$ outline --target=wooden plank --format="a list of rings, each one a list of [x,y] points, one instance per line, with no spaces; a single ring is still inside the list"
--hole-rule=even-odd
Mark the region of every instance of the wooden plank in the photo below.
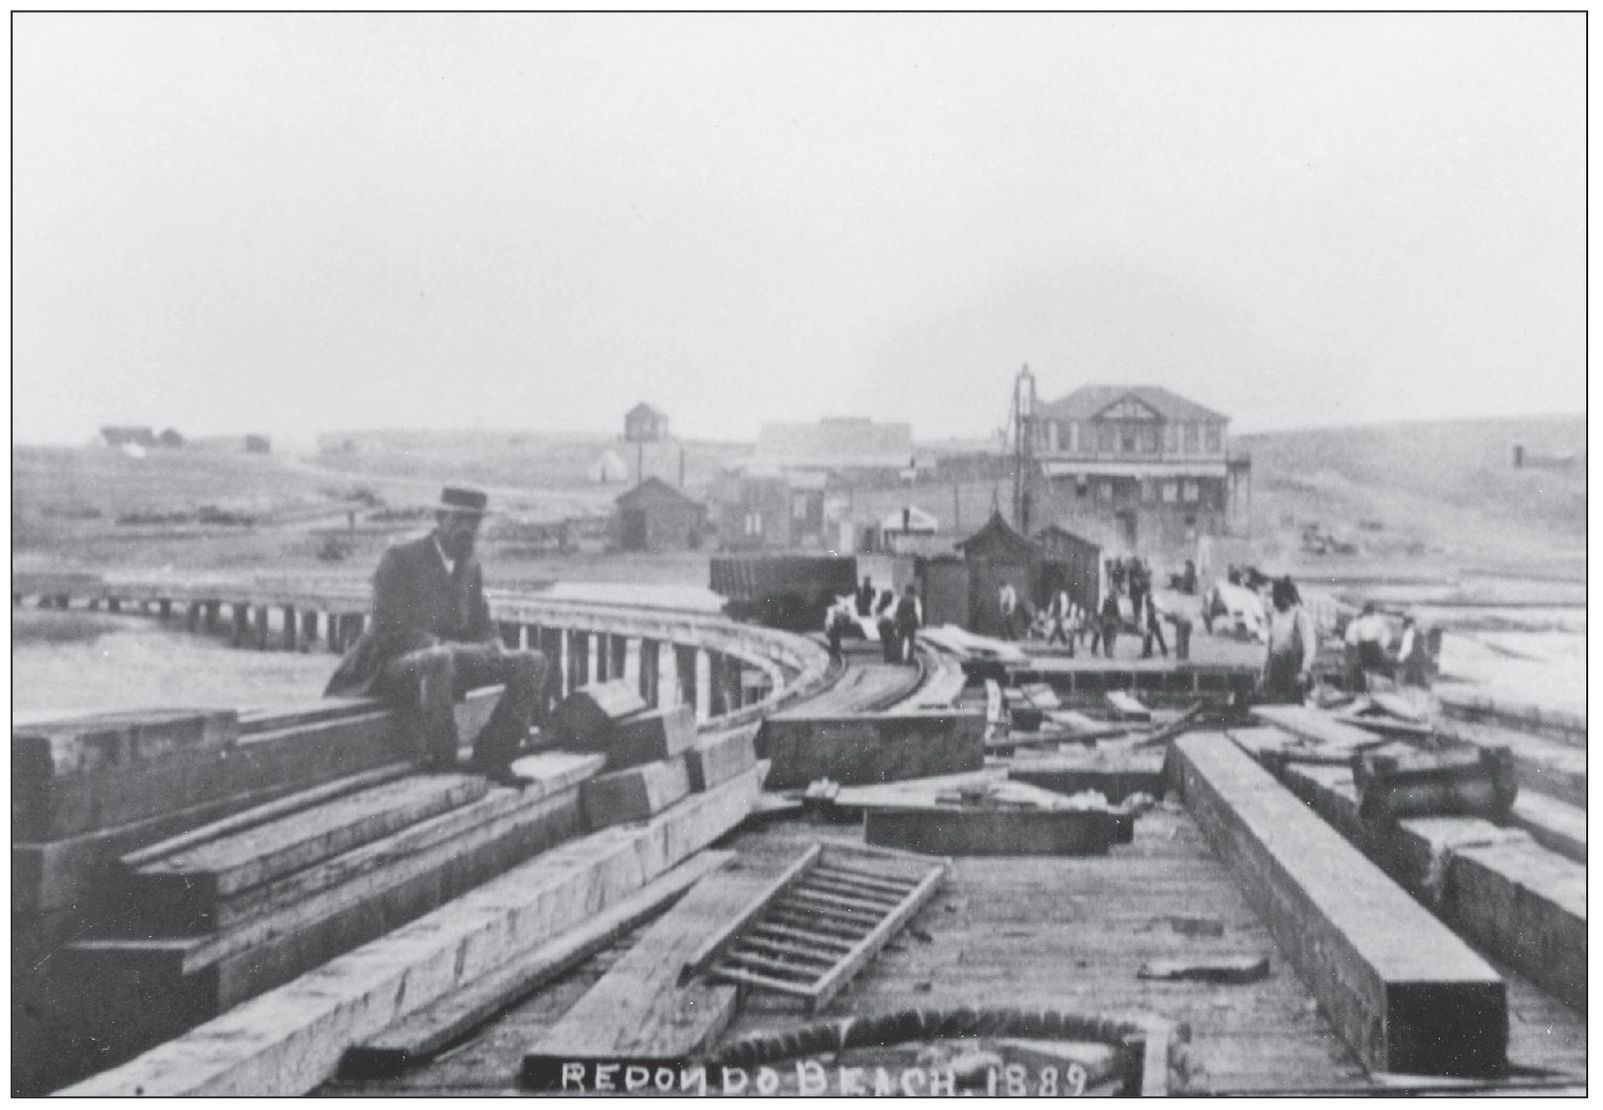
[[[505,966],[446,995],[416,1011],[369,1040],[348,1050],[341,1061],[340,1075],[350,1080],[392,1077],[457,1040],[521,998],[589,959],[669,904],[705,876],[734,860],[734,852],[703,851],[589,920],[524,954],[518,954]]]
[[[771,920],[786,928],[807,932],[815,932],[850,940],[853,944],[862,933],[855,923],[845,924],[824,915],[814,913],[806,909],[790,909],[782,905],[774,905]]]
[[[992,809],[947,807],[924,809],[869,809],[865,815],[865,841],[871,845],[892,847],[944,856],[989,856],[1105,854],[1117,837],[1117,818],[1105,810],[1058,809],[1048,810]]]
[[[323,785],[303,790],[203,825],[121,856],[119,860],[123,867],[132,870],[207,842],[260,826],[327,801],[400,778],[414,769],[411,763],[396,762],[334,780]]]
[[[813,844],[766,888],[755,896],[752,901],[706,938],[702,945],[692,953],[680,970],[680,982],[686,982],[706,969],[741,932],[755,922],[811,868],[821,853],[821,845]]]
[[[693,792],[701,792],[745,771],[755,763],[757,758],[754,740],[760,725],[754,724],[699,738],[684,756]]]
[[[835,945],[809,945],[773,939],[756,929],[749,929],[739,937],[739,947],[753,949],[760,953],[771,952],[827,967],[833,963],[833,957],[824,954],[822,950],[839,952],[845,950]]]
[[[1063,752],[1050,756],[1014,759],[1008,767],[1008,779],[1070,796],[1088,790],[1098,791],[1111,803],[1117,804],[1133,794],[1144,793],[1160,799],[1164,791],[1164,754],[1161,750],[1113,751],[1096,749],[1085,752]]]
[[[609,770],[617,770],[673,758],[685,752],[695,744],[697,737],[694,710],[688,704],[638,712],[615,723],[606,745]]]
[[[563,1064],[683,1061],[709,1048],[733,1017],[737,993],[733,986],[696,981],[681,983],[680,970],[702,945],[703,938],[741,913],[770,883],[736,872],[710,875],[653,924],[561,1020],[531,1045],[524,1057],[521,1078],[523,1086],[545,1091],[559,1087]]]
[[[595,831],[613,824],[644,820],[676,803],[691,792],[688,771],[683,757],[670,759],[598,775],[583,784],[581,802],[590,830]]]
[[[1585,810],[1550,797],[1535,793],[1526,793],[1516,798],[1510,816],[1511,823],[1527,832],[1542,846],[1582,864],[1586,863],[1586,840],[1587,822]]]
[[[14,779],[52,779],[135,765],[234,745],[240,734],[238,714],[230,710],[153,709],[94,714],[13,727],[11,766]]]
[[[1104,699],[1110,710],[1116,717],[1126,720],[1148,722],[1152,717],[1151,709],[1130,693],[1122,690],[1109,690],[1104,695]]]
[[[816,876],[830,879],[848,886],[861,888],[871,892],[881,893],[890,897],[901,898],[914,883],[880,878],[821,864],[814,872]]]
[[[757,755],[774,761],[768,786],[771,791],[802,787],[825,777],[850,786],[974,770],[984,766],[983,719],[979,714],[965,711],[919,711],[812,717],[798,712],[772,715],[765,720],[757,737]]]
[[[207,904],[341,854],[483,797],[490,788],[484,777],[456,774],[405,777],[332,799],[268,823],[203,843],[142,865],[132,879],[135,896]]]
[[[1259,705],[1252,708],[1254,716],[1287,732],[1315,743],[1324,744],[1340,750],[1359,750],[1374,744],[1374,736],[1365,730],[1338,720],[1331,714],[1303,706],[1281,705]]]
[[[870,914],[881,913],[886,909],[886,903],[881,900],[842,893],[805,880],[796,886],[797,892],[805,894],[837,908],[849,910],[859,910]]]
[[[1186,803],[1221,856],[1230,864],[1248,896],[1345,1041],[1368,1068],[1429,1074],[1498,1074],[1506,1065],[1508,1015],[1504,985],[1496,972],[1240,750],[1215,733],[1196,733],[1177,739],[1173,749]]]
[[[946,871],[945,865],[938,865],[931,870],[906,897],[899,907],[886,916],[818,982],[813,994],[813,1006],[815,1010],[823,1008],[856,975],[862,970],[892,936],[905,926],[930,898],[944,879]]]
[[[737,945],[721,954],[719,960],[720,967],[732,965],[780,977],[787,977],[795,981],[798,987],[809,987],[815,982],[821,967],[827,967],[832,962],[826,958],[822,960],[812,959],[813,967],[800,967],[795,964],[767,957],[746,950],[743,946]]]
[[[48,841],[143,820],[210,801],[276,785],[310,786],[410,757],[403,740],[394,733],[392,714],[382,712],[246,737],[231,746],[200,750],[174,759],[128,765],[54,780],[19,780],[12,783],[14,841]]]
[[[879,911],[872,909],[866,909],[841,904],[838,900],[830,899],[794,887],[785,892],[782,898],[774,904],[782,909],[810,914],[852,924],[870,924],[878,919]]]
[[[849,882],[836,880],[815,873],[807,877],[806,884],[807,889],[827,894],[850,898],[869,906],[885,906],[895,904],[899,899],[899,895],[875,888],[853,884]]]
[[[642,826],[617,826],[564,844],[467,893],[445,907],[310,972],[136,1058],[60,1092],[67,1095],[230,1096],[285,1096],[306,1093],[333,1073],[344,1047],[367,1039],[419,1007],[503,965],[511,954],[530,948],[589,918],[728,831],[745,817],[761,788],[762,766],[705,794],[694,795]]]

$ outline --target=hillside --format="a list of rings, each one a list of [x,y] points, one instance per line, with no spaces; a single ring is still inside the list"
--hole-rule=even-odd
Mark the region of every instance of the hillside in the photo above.
[[[1302,430],[1235,437],[1233,452],[1251,455],[1253,540],[1274,555],[1298,551],[1303,530],[1309,525],[1358,545],[1361,554],[1373,557],[1411,556],[1548,571],[1583,564],[1585,547],[1586,481],[1584,461],[1567,468],[1512,468],[1512,444],[1523,444],[1528,454],[1586,456],[1584,417],[1525,417]]]

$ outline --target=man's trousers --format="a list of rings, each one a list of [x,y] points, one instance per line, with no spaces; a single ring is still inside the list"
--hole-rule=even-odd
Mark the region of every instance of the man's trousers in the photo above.
[[[437,769],[455,766],[459,742],[453,704],[469,690],[501,683],[506,688],[473,745],[473,763],[485,768],[505,767],[518,755],[545,692],[548,663],[541,652],[530,650],[497,650],[480,643],[445,643],[403,655],[386,663],[378,676],[381,696],[407,713],[424,765]]]

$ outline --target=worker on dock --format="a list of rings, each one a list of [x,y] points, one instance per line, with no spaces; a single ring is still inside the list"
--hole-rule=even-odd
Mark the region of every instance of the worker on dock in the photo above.
[[[1010,641],[1017,639],[1016,622],[1018,606],[1017,594],[1012,583],[1005,581],[999,589],[998,597],[1001,632],[1001,638]]]
[[[538,701],[545,689],[548,662],[539,651],[506,649],[496,634],[484,595],[482,570],[474,552],[477,534],[487,510],[487,496],[481,491],[446,487],[437,508],[435,529],[426,536],[388,548],[374,575],[373,613],[370,625],[338,667],[325,692],[329,696],[380,696],[410,716],[421,744],[424,768],[433,771],[456,770],[459,740],[453,707],[455,700],[472,688],[501,684],[505,689],[475,742],[467,768],[502,784],[523,786],[527,781],[510,768],[527,736]]]
[[[1291,578],[1286,576],[1274,581],[1272,587],[1272,610],[1268,622],[1268,645],[1260,690],[1260,700],[1270,704],[1301,704],[1311,686],[1312,669],[1317,655],[1317,639],[1312,618],[1302,607],[1297,589]]]
[[[866,617],[870,615],[876,596],[871,577],[865,575],[861,585],[856,591],[855,600],[856,612],[859,617]]]
[[[896,601],[893,590],[887,589],[882,591],[875,607],[876,627],[881,643],[883,661],[889,663],[898,662],[896,654],[898,645],[894,609]]]
[[[897,647],[897,663],[915,663],[916,659],[914,654],[916,631],[923,623],[922,607],[914,585],[910,583],[896,606],[893,629]]]
[[[1360,692],[1367,689],[1367,674],[1371,672],[1386,672],[1390,667],[1383,648],[1386,632],[1385,622],[1377,612],[1374,603],[1366,601],[1358,615],[1348,625],[1344,638],[1344,659],[1346,663],[1349,691]]]
[[[1104,599],[1101,609],[1097,631],[1101,644],[1103,655],[1107,658],[1113,658],[1115,645],[1123,618],[1120,603],[1120,591],[1116,588],[1111,588]],[[1091,654],[1096,652],[1096,644],[1094,640]]]
[[[1400,684],[1406,687],[1428,688],[1428,653],[1426,649],[1425,637],[1414,613],[1404,615],[1402,636],[1398,651],[1397,672]]]

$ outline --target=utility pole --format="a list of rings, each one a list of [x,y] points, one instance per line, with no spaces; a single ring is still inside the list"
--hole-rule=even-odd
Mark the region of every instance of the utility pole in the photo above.
[[[1015,527],[1025,536],[1029,533],[1032,495],[1030,485],[1035,465],[1034,446],[1034,426],[1036,403],[1036,385],[1034,375],[1025,363],[1016,378],[1009,429],[1013,437],[1013,511]]]

